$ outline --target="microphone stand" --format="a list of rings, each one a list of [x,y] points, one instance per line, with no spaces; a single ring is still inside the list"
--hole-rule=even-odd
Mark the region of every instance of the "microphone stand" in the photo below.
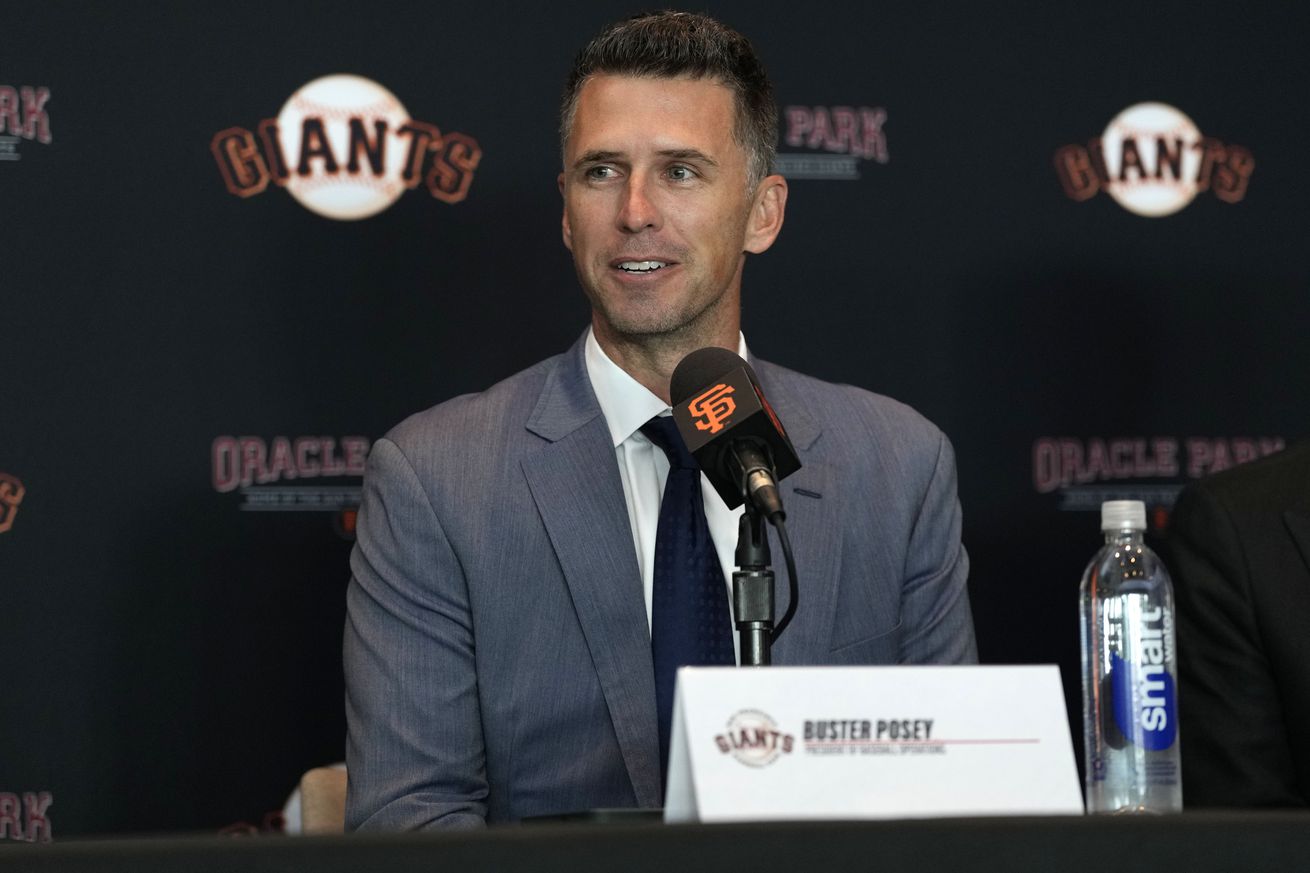
[[[739,535],[735,558],[738,568],[733,574],[733,604],[740,641],[740,666],[768,666],[771,662],[771,648],[774,631],[774,574],[770,566],[771,556],[766,534],[767,528],[764,517],[748,498],[739,525]]]

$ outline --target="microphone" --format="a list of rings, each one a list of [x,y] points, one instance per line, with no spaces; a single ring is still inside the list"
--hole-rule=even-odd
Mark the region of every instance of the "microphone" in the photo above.
[[[690,353],[679,363],[671,378],[670,394],[673,401],[673,416],[685,443],[728,508],[735,509],[749,496],[754,506],[773,523],[786,519],[776,483],[800,468],[800,461],[782,425],[763,394],[751,366],[739,356],[722,348],[708,347]]]

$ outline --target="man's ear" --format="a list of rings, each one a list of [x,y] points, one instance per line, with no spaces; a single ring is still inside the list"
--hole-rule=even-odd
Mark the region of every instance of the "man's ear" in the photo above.
[[[785,178],[776,174],[767,177],[762,181],[755,196],[747,226],[744,250],[756,254],[764,252],[773,244],[783,225],[788,188]]]
[[[572,248],[571,229],[567,209],[567,204],[565,203],[562,218],[562,235],[564,244],[571,252]],[[563,200],[565,193],[565,175],[562,171],[558,177],[557,181],[559,190]]]

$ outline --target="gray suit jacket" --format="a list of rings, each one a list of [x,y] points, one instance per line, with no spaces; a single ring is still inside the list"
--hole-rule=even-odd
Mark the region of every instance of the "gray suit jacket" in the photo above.
[[[436,825],[471,825],[600,807],[659,807],[661,798],[654,681],[644,596],[613,445],[587,378],[582,343],[483,392],[451,400],[408,419],[373,446],[368,464],[348,592],[344,650],[348,728],[348,828],[413,829]],[[801,587],[797,615],[772,652],[777,664],[957,663],[976,660],[952,448],[940,431],[903,404],[848,386],[831,385],[756,360],[753,367],[804,463],[782,486]],[[778,613],[787,606],[785,571],[779,571]]]

